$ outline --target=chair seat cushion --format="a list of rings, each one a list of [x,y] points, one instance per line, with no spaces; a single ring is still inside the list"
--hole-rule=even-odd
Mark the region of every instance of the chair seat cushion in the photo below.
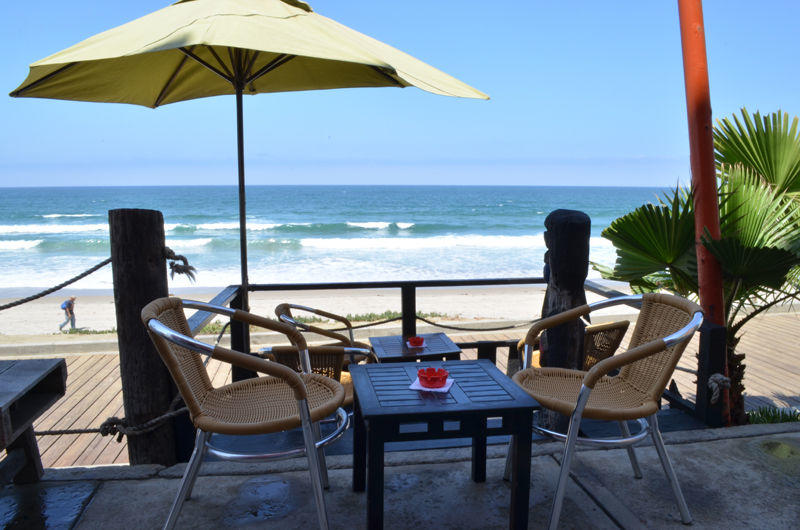
[[[351,376],[349,372],[342,371],[340,379],[340,382],[344,389],[344,399],[342,405],[346,407],[352,405],[353,401],[353,384]]]
[[[620,377],[603,376],[597,383],[591,393],[587,404],[582,415],[584,418],[604,420],[627,420],[645,417],[658,411],[658,403],[644,392],[637,389]],[[574,411],[583,380],[586,372],[556,368],[531,368],[515,373],[513,380],[544,407],[568,416]]]
[[[263,434],[296,428],[301,425],[297,401],[290,387],[279,378],[262,376],[232,383],[209,391],[201,401],[201,414],[193,418],[194,425],[203,431],[227,434]],[[332,414],[342,404],[345,394],[343,387],[336,381],[317,374],[301,374],[307,389],[307,399],[312,421],[318,421]]]

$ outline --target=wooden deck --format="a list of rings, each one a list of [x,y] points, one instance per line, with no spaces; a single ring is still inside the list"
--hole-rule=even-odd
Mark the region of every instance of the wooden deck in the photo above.
[[[746,327],[738,351],[746,353],[746,408],[751,409],[766,405],[800,407],[800,314],[779,314],[759,317]],[[68,370],[67,395],[37,421],[35,430],[96,428],[110,416],[124,417],[118,355],[84,355],[67,357]],[[40,435],[38,441],[44,467],[85,466],[128,463],[126,439],[119,443],[111,436],[103,437],[98,434]],[[521,337],[526,330],[509,332],[464,334],[449,333],[456,342],[467,342],[481,340],[504,340]],[[693,401],[695,394],[695,375],[676,370],[674,378],[683,396]],[[215,387],[230,380],[230,367],[212,360],[208,368]],[[680,365],[690,369],[696,369],[697,337],[684,354]],[[502,371],[506,371],[507,349],[498,349],[498,366]],[[476,358],[476,350],[466,350],[464,358]]]

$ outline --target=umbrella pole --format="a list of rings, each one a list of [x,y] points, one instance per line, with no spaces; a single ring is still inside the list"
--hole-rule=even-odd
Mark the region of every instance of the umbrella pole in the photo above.
[[[245,178],[244,165],[243,118],[243,91],[242,87],[236,87],[237,126],[238,175],[239,219],[240,241],[241,285],[241,291],[242,309],[249,312],[249,288],[247,255],[246,212]]]

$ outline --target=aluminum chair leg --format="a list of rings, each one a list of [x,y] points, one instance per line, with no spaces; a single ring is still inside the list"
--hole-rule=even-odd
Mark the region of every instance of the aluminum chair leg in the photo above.
[[[195,446],[180,485],[178,493],[174,501],[167,519],[164,525],[164,530],[171,530],[175,525],[178,518],[184,502],[189,498],[198,474],[200,466],[206,450],[206,442],[209,438],[211,434],[198,429],[195,442]]]
[[[682,522],[685,524],[692,524],[692,518],[683,495],[676,475],[666,451],[660,431],[658,427],[658,423],[655,413],[647,418],[649,424],[651,429],[651,435],[663,468],[672,488],[674,496],[678,505],[681,515]]]
[[[299,400],[298,403],[308,464],[317,511],[318,519],[320,528],[324,530],[328,530],[329,524],[325,500],[323,490],[323,484],[320,465],[316,445],[316,441],[308,407],[306,400]]]
[[[324,447],[317,448],[319,468],[322,483],[322,487],[327,490],[330,487]],[[312,430],[314,435],[315,441],[319,441],[321,438],[320,422],[316,422],[312,424]]]
[[[635,478],[640,479],[643,477],[633,446],[628,446],[626,449],[632,466]],[[620,430],[625,438],[630,438],[631,434],[628,426],[627,421],[619,421]]]
[[[557,528],[562,508],[565,490],[569,477],[569,471],[579,433],[582,414],[592,389],[582,386],[577,400],[576,407],[570,418],[565,446],[558,482],[554,496],[548,528],[554,530]]]

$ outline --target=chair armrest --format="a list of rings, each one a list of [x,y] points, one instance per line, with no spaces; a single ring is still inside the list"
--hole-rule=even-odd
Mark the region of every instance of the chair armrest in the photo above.
[[[240,310],[234,310],[231,317],[236,320],[281,333],[287,336],[291,343],[301,350],[308,349],[307,344],[305,339],[302,335],[299,330],[288,324],[267,318]]]
[[[228,349],[220,346],[216,346],[211,354],[212,358],[229,363],[236,366],[282,379],[289,385],[293,392],[296,400],[307,399],[307,391],[304,382],[298,373],[282,364],[269,362],[255,356],[249,355],[233,350]]]
[[[315,326],[299,322],[293,318],[291,310],[293,309],[310,313],[337,321],[343,323],[352,335],[352,324],[348,319],[342,316],[315,308],[295,304],[283,303],[275,307],[275,314],[282,322],[286,322],[299,328],[305,331],[328,337],[335,340],[343,342],[352,343],[352,339],[336,332]]]
[[[527,344],[535,344],[542,331],[570,321],[578,318],[589,313],[592,308],[588,305],[583,305],[540,320],[533,324],[524,338],[518,344],[518,348],[522,348]]]
[[[275,312],[278,317],[285,315],[291,317],[291,309],[303,311],[311,313],[343,323],[347,328],[351,328],[352,324],[346,317],[319,309],[295,304],[284,303],[277,306],[276,305]]]
[[[359,354],[371,356],[372,352],[370,349],[345,346],[338,346],[327,345],[323,346],[308,346],[309,355],[320,354]],[[273,353],[296,353],[299,349],[295,346],[268,346],[259,350],[261,355],[267,355]]]
[[[659,352],[667,348],[663,339],[659,338],[636,347],[625,352],[606,359],[597,363],[587,372],[583,380],[583,384],[589,388],[593,388],[598,380],[612,371]]]

